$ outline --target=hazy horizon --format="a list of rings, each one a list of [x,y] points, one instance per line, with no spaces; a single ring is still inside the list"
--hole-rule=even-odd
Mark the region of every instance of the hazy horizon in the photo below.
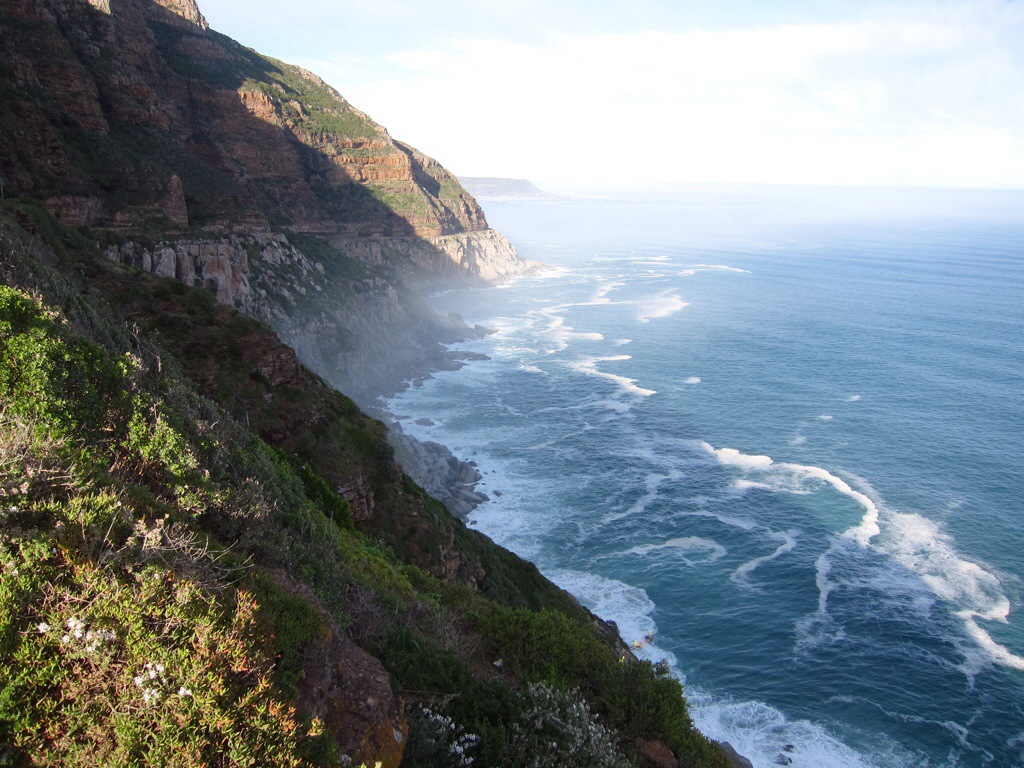
[[[811,184],[1000,189],[1024,189],[1024,24],[1024,3],[991,0],[868,2],[786,2],[770,6],[739,0],[709,6],[695,2],[579,2],[502,4],[447,0],[426,8],[400,0],[372,4],[295,0],[282,24],[279,4],[270,0],[198,0],[212,26],[251,47],[315,71],[392,133],[462,175],[522,177],[555,189],[599,184],[683,182]]]

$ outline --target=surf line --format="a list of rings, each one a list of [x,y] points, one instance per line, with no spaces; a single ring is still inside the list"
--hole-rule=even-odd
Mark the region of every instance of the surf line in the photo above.
[[[700,446],[723,465],[735,467],[745,472],[752,471],[767,471],[776,470],[794,475],[801,480],[819,480],[829,485],[841,494],[857,502],[864,510],[864,514],[859,524],[844,531],[842,535],[855,541],[863,547],[868,546],[873,538],[880,533],[879,520],[879,509],[873,500],[864,493],[853,488],[843,479],[820,467],[784,462],[776,462],[770,456],[744,454],[733,448],[716,448],[703,441]]]
[[[887,542],[878,549],[917,574],[932,593],[951,604],[953,614],[963,621],[966,633],[984,654],[989,662],[1024,671],[1024,659],[994,640],[978,621],[983,620],[1007,623],[1011,607],[998,578],[977,564],[964,559],[953,549],[952,541],[934,522],[920,516],[894,512],[889,516],[887,528],[892,528],[899,543]],[[859,524],[842,532],[841,537],[866,548],[880,532],[878,505],[864,493],[853,488],[844,480],[820,467],[775,461],[770,456],[745,454],[733,448],[715,448],[704,441],[699,446],[723,465],[734,467],[743,472],[778,472],[800,481],[819,480],[860,504],[866,512]],[[819,557],[815,564],[819,600],[818,615],[826,615],[829,595],[836,586],[830,581],[831,567],[830,557],[842,539],[835,539],[831,548]],[[960,587],[944,573],[936,572],[936,563],[952,563],[956,576],[968,582],[966,587]],[[920,534],[910,535],[903,528],[912,523],[925,529],[928,546],[916,548],[906,546],[920,541]],[[763,483],[749,483],[746,487],[760,487],[774,491],[803,492],[802,487]],[[779,549],[787,552],[789,548],[787,541]],[[779,556],[781,550],[768,557]]]

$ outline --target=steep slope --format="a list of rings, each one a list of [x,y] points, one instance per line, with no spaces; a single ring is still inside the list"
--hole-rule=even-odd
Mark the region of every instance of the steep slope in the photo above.
[[[77,760],[107,764],[336,765],[342,756],[383,766],[494,765],[545,764],[626,767],[655,754],[696,766],[725,766],[724,756],[692,728],[678,682],[630,656],[612,631],[524,562],[462,525],[412,483],[394,463],[381,426],[309,372],[260,324],[216,303],[211,293],[109,263],[89,240],[51,220],[42,228],[20,204],[13,211],[29,230],[0,214],[0,492],[5,497],[0,532],[0,752],[5,764],[62,765]]]
[[[311,73],[262,56],[209,29],[195,4],[182,0],[4,0],[0,23],[0,169],[6,195],[39,201],[64,224],[86,228],[107,244],[110,259],[214,291],[219,299],[270,324],[316,372],[367,402],[411,373],[445,365],[439,343],[475,333],[456,319],[437,318],[406,287],[457,281],[486,285],[529,270],[502,235],[489,229],[477,202],[437,163],[398,141]]]
[[[353,235],[446,235],[487,229],[484,213],[452,176],[432,159],[399,142],[312,73],[260,55],[209,29],[194,3],[176,0],[5,0],[0,23],[0,120],[6,138],[0,151],[0,171],[10,188],[40,197],[61,220],[71,225],[137,227],[147,224],[170,230],[195,226],[225,230],[287,228],[298,231]]]

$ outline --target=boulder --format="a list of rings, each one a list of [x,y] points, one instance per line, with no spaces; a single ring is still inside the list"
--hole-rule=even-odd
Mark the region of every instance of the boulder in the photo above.
[[[719,745],[730,761],[731,768],[753,768],[751,761],[738,753],[736,751],[729,742],[720,742]]]
[[[639,755],[643,760],[645,765],[651,768],[678,768],[679,764],[678,760],[672,752],[663,742],[638,739],[635,744]]]

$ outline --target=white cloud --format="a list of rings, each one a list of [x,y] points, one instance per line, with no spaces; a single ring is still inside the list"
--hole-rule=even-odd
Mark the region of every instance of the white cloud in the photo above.
[[[1024,187],[1024,11],[1014,4],[962,3],[897,9],[871,19],[829,24],[793,24],[747,29],[660,31],[564,36],[544,42],[518,42],[499,38],[443,40],[382,58],[338,55],[300,62],[329,79],[357,106],[458,173],[526,176],[555,184],[662,181],[743,181]]]

